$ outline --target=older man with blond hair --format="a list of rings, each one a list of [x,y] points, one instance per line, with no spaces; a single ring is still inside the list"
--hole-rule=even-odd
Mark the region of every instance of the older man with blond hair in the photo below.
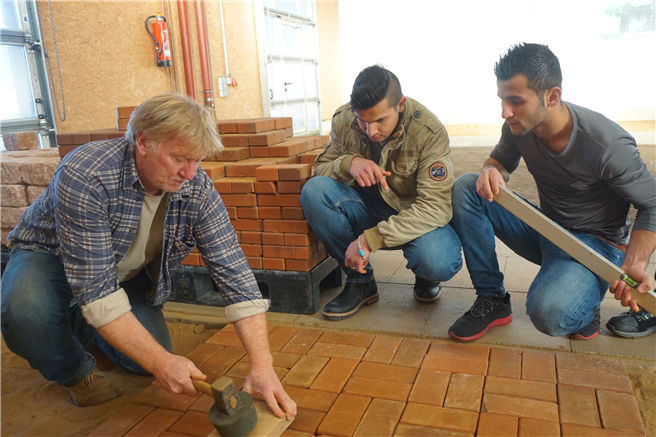
[[[161,309],[171,294],[171,274],[188,254],[197,246],[225,302],[227,318],[232,322],[250,358],[251,368],[243,389],[260,392],[276,415],[295,416],[297,407],[284,390],[273,369],[264,314],[268,308],[238,242],[225,207],[212,182],[199,165],[204,157],[216,154],[223,148],[211,114],[193,99],[165,93],[148,99],[133,112],[124,138],[90,143],[71,152],[60,164],[48,188],[25,213],[8,238],[12,253],[2,281],[2,334],[10,350],[24,358],[48,380],[67,387],[76,406],[92,406],[118,397],[118,392],[96,368],[95,358],[84,349],[97,346],[120,367],[136,374],[153,374],[168,392],[197,395],[192,379],[206,379],[190,359],[173,354],[170,336]]]

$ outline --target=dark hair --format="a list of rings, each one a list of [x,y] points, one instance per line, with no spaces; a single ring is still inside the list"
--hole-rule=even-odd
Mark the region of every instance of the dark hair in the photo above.
[[[351,107],[353,111],[369,109],[376,105],[386,98],[390,107],[397,105],[403,96],[400,84],[398,78],[390,71],[378,64],[366,68],[361,71],[355,80],[350,98]]]
[[[523,74],[527,76],[528,80],[528,87],[534,91],[539,95],[551,88],[556,87],[562,88],[562,75],[558,59],[550,49],[546,45],[526,43],[519,43],[509,48],[506,54],[501,56],[494,68],[495,74],[498,80],[508,80],[518,74]]]

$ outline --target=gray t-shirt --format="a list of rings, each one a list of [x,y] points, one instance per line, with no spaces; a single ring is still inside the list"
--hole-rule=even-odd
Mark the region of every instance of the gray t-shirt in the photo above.
[[[566,103],[573,120],[573,129],[567,146],[558,156],[547,149],[539,138],[532,131],[522,137],[512,134],[507,124],[503,126],[501,139],[490,156],[498,161],[511,173],[516,169],[522,156],[537,185],[542,210],[550,218],[571,231],[598,234],[616,243],[627,244],[629,235],[630,224],[628,213],[631,203],[639,210],[633,229],[656,232],[656,181],[643,162],[635,143],[635,139],[617,124],[598,113],[570,103]]]

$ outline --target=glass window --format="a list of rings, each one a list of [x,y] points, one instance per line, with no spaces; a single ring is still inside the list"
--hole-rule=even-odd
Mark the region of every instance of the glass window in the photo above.
[[[32,83],[27,62],[26,51],[23,46],[5,45],[0,45],[1,68],[0,93],[0,99],[3,103],[0,106],[0,120],[9,120],[36,117],[36,111],[32,89]]]
[[[0,28],[7,29],[21,30],[22,28],[20,15],[18,6],[17,2],[13,1],[4,1],[0,1],[1,12],[0,19]]]

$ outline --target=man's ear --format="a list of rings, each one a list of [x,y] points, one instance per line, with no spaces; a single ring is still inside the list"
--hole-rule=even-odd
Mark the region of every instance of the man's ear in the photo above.
[[[561,101],[562,93],[562,89],[558,87],[553,87],[545,93],[546,105],[548,107],[555,107],[559,105]]]
[[[136,138],[136,145],[137,151],[140,155],[145,156],[148,150],[148,140],[146,136],[141,132],[138,132]]]
[[[403,112],[405,108],[406,100],[407,100],[405,96],[403,96],[399,102],[397,106],[397,112],[399,113]]]

